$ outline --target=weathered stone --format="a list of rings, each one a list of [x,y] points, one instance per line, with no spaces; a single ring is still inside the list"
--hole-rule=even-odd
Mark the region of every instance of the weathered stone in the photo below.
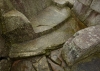
[[[4,19],[5,22],[1,25],[3,25],[3,31],[4,35],[5,35],[9,38],[12,43],[16,42],[20,42],[34,38],[34,31],[31,25],[30,26],[30,22],[23,14],[16,10],[11,10],[13,11],[10,11],[6,13],[3,15]]]
[[[91,6],[90,5],[92,2],[92,0],[78,0],[78,1],[87,6]]]
[[[11,71],[50,71],[49,68],[47,61],[45,56],[41,56],[37,57],[33,57],[20,60],[18,60],[13,63]]]
[[[5,45],[5,41],[0,34],[0,57],[6,57],[7,56],[9,51]]]
[[[72,6],[74,4],[75,0],[53,0],[54,3],[58,6],[63,7],[67,5],[69,2]]]
[[[77,31],[79,30],[79,28],[76,21],[74,20],[76,19],[71,18],[73,19],[71,19],[67,22],[61,25],[59,29],[54,31],[54,32],[48,34],[40,37],[36,39],[26,42],[18,44],[12,44],[10,51],[9,57],[10,56],[11,58],[18,57],[24,57],[31,56],[40,55],[46,53],[46,50],[53,49],[59,48],[57,47],[60,45],[61,45],[70,37]]]
[[[10,71],[11,65],[11,61],[9,60],[3,59],[5,60],[0,60],[0,71]]]
[[[40,10],[41,11],[50,5],[51,5],[52,0],[10,0],[15,8],[19,11],[23,13],[27,18],[28,16],[29,21],[32,17],[35,17],[33,16],[39,14]]]
[[[53,6],[49,6],[51,7],[47,7],[46,9],[43,9],[45,10],[40,13],[38,14],[40,15],[37,15],[33,18],[31,22],[32,22],[32,26],[36,34],[37,33],[42,33],[43,35],[43,32],[49,31],[50,29],[50,31],[54,28],[56,28],[54,27],[60,25],[58,24],[63,24],[61,23],[70,17],[71,10],[67,7],[66,9],[66,7],[61,9],[57,8],[59,7]]]
[[[98,25],[100,24],[100,14],[94,11],[92,11],[89,16],[88,16],[84,22],[87,26],[91,26]]]
[[[62,54],[63,58],[69,66],[72,65],[78,61],[80,61],[80,60],[85,58],[91,55],[92,54],[97,53],[95,52],[99,52],[100,48],[100,44],[99,46],[100,42],[100,25],[96,25],[98,26],[94,26],[81,30],[74,35],[73,38],[71,38],[67,41],[63,47]]]
[[[61,54],[62,48],[52,51],[48,59],[48,60],[50,64],[50,65],[54,71],[65,70],[65,71],[69,71],[69,67],[67,66],[65,62],[62,58]]]
[[[56,63],[60,65],[62,64],[61,58],[60,57],[61,53],[61,49],[57,49],[57,50],[52,51],[50,55],[50,59]]]
[[[94,56],[92,57],[90,57],[85,59],[78,63],[73,66],[72,67],[71,71],[100,71],[100,57],[95,56],[97,57]]]
[[[50,66],[51,66],[53,71],[64,71],[63,67],[60,66],[54,63],[49,59],[48,60],[49,64],[50,62]]]
[[[0,0],[0,10],[2,13],[2,15],[8,12],[9,11],[14,9],[13,5],[11,4],[10,0]]]
[[[48,66],[47,60],[45,56],[43,56],[38,62],[33,64],[36,69],[36,71],[50,71],[49,64]]]
[[[73,10],[78,18],[82,21],[84,21],[90,14],[92,10],[87,6],[86,6],[78,1],[76,0],[74,4]]]
[[[93,0],[91,6],[90,7],[94,10],[100,13],[100,0]]]

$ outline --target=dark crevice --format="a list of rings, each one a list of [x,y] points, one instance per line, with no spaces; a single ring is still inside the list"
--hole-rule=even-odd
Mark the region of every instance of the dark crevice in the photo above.
[[[0,57],[0,61],[6,59],[7,60],[9,58],[5,57]]]

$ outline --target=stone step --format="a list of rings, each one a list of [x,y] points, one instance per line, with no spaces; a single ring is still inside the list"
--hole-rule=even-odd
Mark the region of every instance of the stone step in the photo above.
[[[11,58],[26,57],[39,55],[47,53],[47,50],[50,50],[58,48],[60,46],[70,37],[77,31],[75,30],[79,30],[79,27],[76,25],[78,25],[76,21],[74,20],[76,19],[71,18],[70,20],[65,23],[64,22],[64,26],[63,24],[59,29],[54,31],[54,32],[48,34],[40,37],[36,39],[26,42],[18,44],[12,44],[9,55]]]
[[[42,34],[50,31],[54,29],[54,28],[58,28],[56,27],[60,25],[58,24],[63,24],[61,23],[70,17],[71,10],[70,12],[70,10],[67,6],[67,9],[66,7],[61,9],[55,6],[51,6],[45,9],[43,10],[45,11],[43,11],[37,15],[33,18],[32,17],[31,23],[32,21],[32,26],[36,34],[37,33],[42,33]]]

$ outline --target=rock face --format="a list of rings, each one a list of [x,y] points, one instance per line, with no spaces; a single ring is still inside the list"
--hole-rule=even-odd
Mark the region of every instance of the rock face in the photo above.
[[[6,59],[2,60],[0,60],[0,71],[10,71],[11,63],[11,61]]]
[[[99,10],[100,4],[99,5],[100,1],[98,0],[76,0],[74,4],[73,10],[81,21],[85,23],[84,24],[88,26],[99,25],[99,21],[100,9]]]
[[[72,65],[78,61],[91,55],[99,51],[100,51],[100,44],[99,46],[100,42],[100,33],[99,35],[100,31],[100,25],[98,25],[96,26],[90,27],[77,32],[73,37],[74,38],[70,38],[65,44],[62,51],[62,55],[64,59],[68,65]]]
[[[10,11],[6,13],[3,15],[4,19],[5,22],[2,24],[3,28],[4,35],[5,35],[9,38],[12,43],[16,42],[20,42],[34,38],[34,31],[31,25],[29,20],[21,13],[16,10],[11,10],[13,11]]]

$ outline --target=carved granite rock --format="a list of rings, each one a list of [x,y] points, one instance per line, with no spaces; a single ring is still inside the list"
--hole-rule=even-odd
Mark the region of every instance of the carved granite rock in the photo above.
[[[69,66],[72,65],[77,62],[80,61],[80,60],[85,58],[95,53],[100,51],[100,44],[99,46],[100,42],[100,25],[96,25],[98,26],[93,26],[79,31],[71,38],[67,41],[63,47],[62,54],[63,57],[66,62]]]

